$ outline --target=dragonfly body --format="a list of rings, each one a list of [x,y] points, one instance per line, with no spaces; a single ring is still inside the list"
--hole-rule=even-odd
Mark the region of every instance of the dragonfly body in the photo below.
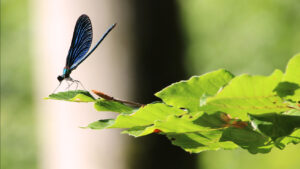
[[[114,28],[116,24],[113,24],[104,34],[94,47],[89,51],[92,42],[92,38],[93,34],[91,21],[87,15],[83,14],[78,19],[76,23],[70,48],[67,57],[66,61],[66,65],[63,70],[63,74],[57,77],[57,78],[60,83],[64,80],[75,82],[74,81],[70,76],[71,72],[77,68],[98,46],[112,29]]]

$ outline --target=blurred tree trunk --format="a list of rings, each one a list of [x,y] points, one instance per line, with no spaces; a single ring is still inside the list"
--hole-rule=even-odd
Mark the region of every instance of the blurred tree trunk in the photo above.
[[[85,126],[90,123],[99,119],[114,118],[116,114],[110,113],[101,113],[96,111],[91,104],[80,104],[55,101],[45,101],[42,98],[50,94],[58,84],[57,75],[62,73],[62,70],[65,64],[67,54],[71,41],[75,24],[79,16],[85,13],[90,17],[93,27],[93,47],[109,26],[114,22],[118,22],[122,27],[112,31],[92,55],[75,70],[72,73],[71,77],[81,81],[87,89],[96,89],[120,98],[130,97],[131,93],[131,84],[130,43],[118,43],[125,40],[128,41],[130,34],[127,29],[128,25],[126,15],[124,15],[128,10],[124,1],[100,1],[96,0],[86,1],[80,1],[66,0],[62,1],[56,0],[51,1],[47,0],[35,0],[34,5],[35,39],[34,49],[35,51],[35,80],[36,94],[35,98],[37,109],[39,136],[39,168],[46,169],[126,169],[126,162],[124,158],[126,144],[128,137],[120,135],[119,131],[115,130],[104,130],[100,132],[95,130],[83,130],[77,126]],[[61,86],[60,90],[64,91],[66,86]],[[123,73],[127,75],[126,78]]]
[[[133,20],[135,32],[136,51],[134,59],[136,67],[135,97],[139,102],[147,103],[159,100],[158,98],[155,98],[154,94],[170,84],[186,78],[183,66],[184,55],[183,57],[184,46],[182,32],[180,25],[180,20],[176,1],[158,1],[144,0],[146,1],[133,0]],[[130,160],[129,168],[134,169],[193,169],[197,168],[196,161],[196,155],[192,155],[175,146],[164,136],[154,134],[143,138],[133,139],[131,155],[129,156]]]

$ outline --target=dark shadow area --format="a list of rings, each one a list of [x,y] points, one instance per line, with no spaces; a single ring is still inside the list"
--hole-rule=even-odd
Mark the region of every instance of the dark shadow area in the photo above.
[[[208,114],[204,113],[204,114],[194,121],[195,124],[207,127],[215,128],[219,128],[225,126],[226,124],[226,122],[225,121],[221,119],[222,114],[225,114],[221,112],[217,112],[213,114]]]
[[[296,90],[300,88],[300,86],[298,84],[289,82],[280,82],[274,90],[278,95],[278,96],[283,97],[289,96],[290,95],[294,95],[295,91]]]
[[[135,84],[135,100],[142,103],[148,103],[159,100],[154,94],[169,85],[180,80],[187,78],[183,68],[184,52],[184,48],[183,37],[180,25],[180,20],[176,1],[156,1],[146,0],[144,1],[132,0],[133,17],[134,36],[136,49],[135,50],[134,59],[136,81]],[[188,153],[178,147],[171,144],[167,137],[157,134],[152,134],[152,135],[136,139],[131,139],[131,149],[129,153],[129,168],[134,169],[197,169],[197,156]]]
[[[135,70],[137,82],[136,83],[136,99],[148,103],[159,99],[154,97],[154,93],[159,91],[170,84],[186,78],[186,74],[184,71],[183,63],[184,59],[183,52],[184,54],[184,48],[183,37],[180,25],[177,6],[176,2],[149,1],[151,0],[141,1],[135,0],[133,4],[134,14],[134,23],[133,27],[135,28],[135,44],[136,48],[134,61],[136,69]]]
[[[238,145],[244,149],[246,149],[251,153],[255,154],[260,153],[267,153],[271,151],[273,145],[272,145],[268,139],[268,138],[257,132],[248,127],[244,128],[239,128],[229,127],[223,131],[222,137],[220,138],[220,142],[231,141]]]

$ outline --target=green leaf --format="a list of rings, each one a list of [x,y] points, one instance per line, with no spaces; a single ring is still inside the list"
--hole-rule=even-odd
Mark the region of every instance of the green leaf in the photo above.
[[[277,70],[270,76],[257,76],[243,75],[236,77],[220,92],[216,96],[208,98],[205,105],[200,109],[209,113],[213,113],[217,111],[225,112],[233,117],[237,117],[243,120],[248,120],[247,113],[255,114],[259,114],[273,112],[280,112],[285,111],[290,109],[287,104],[283,102],[281,98],[277,96],[273,90],[278,84],[281,80],[283,75],[281,71]]]
[[[300,127],[300,116],[294,115],[285,115],[281,114],[269,113],[270,114],[256,115],[249,115],[251,120],[252,125],[256,128],[261,132],[275,140],[280,137],[287,136],[291,134],[295,129]]]
[[[214,130],[218,130],[224,127],[226,123],[221,119],[221,114],[223,113],[217,113],[210,115],[204,114],[201,112],[197,113],[193,114],[195,115],[190,114],[180,115],[181,116],[176,115],[172,115],[168,116],[165,120],[158,120],[154,122],[154,125],[148,126],[138,127],[134,127],[124,131],[123,133],[126,133],[136,137],[144,136],[152,133],[156,131],[159,131],[163,133],[197,133],[206,132]]]
[[[289,61],[289,62],[287,66],[285,76],[284,74],[283,81],[285,82],[289,82],[293,84],[294,84],[294,88],[289,88],[294,91],[285,97],[285,99],[296,101],[300,101],[300,77],[300,54],[299,54],[295,56]],[[295,87],[296,85],[296,89]]]
[[[115,119],[101,119],[103,120],[99,120],[95,122],[91,123],[86,127],[80,127],[83,128],[97,129],[101,129],[110,128],[111,125],[112,127],[113,123],[114,125]]]
[[[182,110],[160,103],[155,103],[153,104],[149,104],[143,107],[142,107],[137,111],[131,114],[121,114],[113,121],[111,120],[108,126],[105,125],[106,123],[103,125],[103,121],[101,120],[92,123],[87,126],[89,128],[100,125],[101,127],[96,129],[113,128],[131,128],[128,130],[124,131],[124,133],[129,133],[127,134],[133,133],[130,135],[138,136],[138,134],[133,134],[139,132],[144,132],[144,129],[149,126],[153,124],[157,120],[162,120],[166,119],[169,115],[178,115],[187,113]],[[149,134],[153,132],[154,131],[147,130]],[[103,128],[102,126],[103,126],[107,126]]]
[[[115,101],[113,101],[102,99],[98,99],[95,104],[94,106],[97,111],[107,111],[119,113],[128,114],[130,114],[137,110],[131,107]]]
[[[211,115],[205,114],[201,113],[198,113],[193,115],[187,114],[179,117],[174,115],[168,116],[167,120],[161,121],[155,121],[154,126],[150,126],[154,129],[158,129],[165,133],[187,133],[198,132],[196,133],[208,132],[214,130],[218,130],[224,128],[224,127],[226,123],[221,119],[221,114],[223,113],[216,113]]]
[[[136,137],[144,136],[150,134],[154,132],[154,131],[151,127],[145,126],[135,126],[137,127],[133,127],[129,129],[122,131],[122,134],[126,134]]]
[[[270,151],[273,145],[267,145],[268,138],[256,132],[249,128],[224,128],[226,123],[221,119],[222,113],[216,113],[211,115],[205,114],[201,116],[196,117],[196,119],[190,118],[189,115],[185,115],[181,118],[176,116],[169,116],[166,121],[156,121],[154,126],[148,127],[153,131],[154,129],[158,129],[165,134],[172,137],[176,139],[176,145],[180,146],[188,151],[195,152],[200,152],[206,150],[215,150],[223,148],[228,149],[232,149],[237,147],[233,144],[225,141],[231,141],[252,153],[265,153]],[[139,132],[139,136],[143,135],[147,129],[143,132]],[[193,144],[192,149],[186,143]],[[189,118],[184,118],[184,116],[188,117]],[[179,142],[178,137],[180,140]]]
[[[231,141],[243,148],[248,150],[249,152],[254,154],[259,153],[265,153],[270,152],[270,151],[273,146],[274,145],[270,143],[268,137],[264,136],[261,134],[249,128],[235,128],[231,127],[224,130],[224,131],[220,140],[221,141]]]
[[[283,81],[292,82],[297,84],[300,85],[300,77],[299,79],[300,75],[300,54],[299,54],[295,56],[288,62],[288,64],[286,70],[286,72],[283,78]]]
[[[204,93],[207,95],[214,95],[218,92],[220,88],[226,85],[233,77],[231,73],[225,70],[221,69],[216,71],[205,74],[201,76],[195,76],[186,81],[181,81],[173,84],[165,88],[161,91],[155,94],[156,96],[160,98],[166,103],[173,106],[180,108],[185,108],[191,111],[199,111],[200,98],[202,97]]]
[[[207,127],[203,127],[199,125],[194,124],[192,121],[196,119],[190,115],[176,116],[178,115],[170,115],[164,120],[158,120],[154,122],[154,125],[143,127],[145,128],[140,128],[133,127],[123,132],[127,133],[136,137],[138,137],[150,134],[158,130],[159,131],[165,133],[180,133],[195,132],[206,131],[211,130],[211,129]],[[203,113],[199,113],[199,115],[194,115],[197,117]]]
[[[185,114],[186,112],[180,109],[174,108],[176,107],[171,107],[162,103],[156,103],[152,104],[149,104],[141,108],[133,114],[127,115],[122,114],[118,116],[115,123],[112,127],[119,128],[130,128],[138,126],[146,126],[154,124],[155,121],[160,120],[164,120],[170,115],[178,115]]]
[[[87,91],[79,90],[75,90],[71,91],[61,92],[49,95],[49,97],[44,99],[65,100],[63,101],[80,102],[94,102],[95,100],[93,96]]]
[[[191,120],[180,117],[175,116],[173,115],[174,116],[170,116],[164,121],[156,121],[154,126],[152,126],[156,129],[158,129],[165,133],[180,133],[197,132],[207,131],[211,130],[211,128],[198,125],[194,123]]]
[[[197,133],[179,134],[175,133],[168,133],[167,136],[172,142],[172,144],[176,145],[182,148],[186,151],[192,153],[198,153],[204,151],[210,150],[229,149],[233,149],[238,148],[238,146],[232,142],[228,141],[221,142],[219,141],[223,133],[217,130],[213,130],[205,132]]]
[[[279,149],[284,149],[286,146],[287,145],[291,143],[296,144],[300,143],[300,129],[298,129],[294,131],[291,135],[284,137],[283,137],[276,139],[275,144]]]

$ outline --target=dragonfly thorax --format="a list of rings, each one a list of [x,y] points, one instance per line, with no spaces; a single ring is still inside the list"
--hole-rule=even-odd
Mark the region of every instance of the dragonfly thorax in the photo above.
[[[63,74],[57,77],[58,81],[60,82],[65,79],[70,77],[70,73],[71,73],[70,69],[66,68],[63,69]]]

